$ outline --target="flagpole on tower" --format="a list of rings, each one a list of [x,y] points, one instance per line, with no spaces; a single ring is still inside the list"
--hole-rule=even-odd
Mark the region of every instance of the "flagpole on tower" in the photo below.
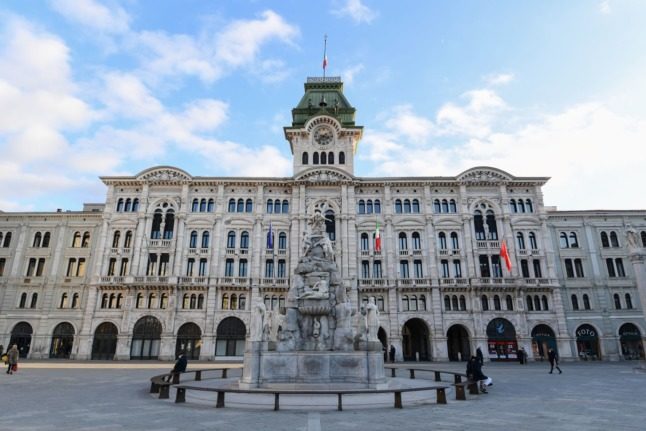
[[[327,34],[325,34],[324,37],[324,53],[322,67],[323,65],[323,78],[325,78],[327,64],[328,64],[326,51],[327,45]]]

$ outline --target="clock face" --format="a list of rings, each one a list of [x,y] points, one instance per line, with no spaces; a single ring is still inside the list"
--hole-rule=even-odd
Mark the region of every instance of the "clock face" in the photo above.
[[[316,129],[314,135],[314,139],[316,143],[323,146],[327,145],[331,143],[333,138],[333,133],[330,129],[323,127]]]

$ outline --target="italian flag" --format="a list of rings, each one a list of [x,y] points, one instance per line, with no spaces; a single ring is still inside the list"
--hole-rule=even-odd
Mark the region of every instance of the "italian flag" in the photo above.
[[[512,264],[505,241],[503,240],[501,243],[500,255],[504,261],[507,269],[511,274]]]
[[[379,228],[379,224],[377,221],[376,225],[376,229],[374,235],[375,241],[374,248],[375,252],[381,252],[381,240]]]

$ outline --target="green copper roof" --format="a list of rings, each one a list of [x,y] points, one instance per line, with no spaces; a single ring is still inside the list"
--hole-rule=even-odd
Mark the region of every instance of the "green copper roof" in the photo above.
[[[292,111],[293,122],[291,127],[301,127],[310,119],[319,115],[327,115],[335,118],[345,127],[350,127],[355,126],[355,108],[353,108],[343,94],[343,83],[340,77],[309,77],[304,86],[305,92],[302,98],[298,104]]]

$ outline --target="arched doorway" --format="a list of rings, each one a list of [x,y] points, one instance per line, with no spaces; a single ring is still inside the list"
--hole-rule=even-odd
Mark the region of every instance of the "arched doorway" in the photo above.
[[[576,331],[577,350],[580,359],[587,360],[596,360],[601,359],[599,348],[598,334],[594,327],[588,324],[580,325]]]
[[[131,348],[131,359],[158,359],[160,346],[162,326],[158,319],[152,316],[144,316],[136,322],[134,327]]]
[[[511,322],[503,318],[494,318],[487,326],[488,348],[490,361],[509,361],[517,359],[517,344],[515,328]]]
[[[74,337],[75,331],[73,326],[67,322],[62,322],[55,327],[53,332],[49,357],[59,359],[69,359],[70,357],[74,341]]]
[[[540,324],[535,326],[531,333],[532,339],[532,347],[534,358],[539,358],[542,360],[546,359],[549,349],[551,348],[558,353],[558,350],[555,335],[552,329],[548,325]]]
[[[469,336],[465,327],[461,325],[452,325],[447,332],[447,340],[448,356],[450,361],[467,361],[470,356],[470,351]]]
[[[14,326],[11,335],[9,346],[10,347],[16,344],[19,351],[19,357],[26,358],[29,352],[33,330],[30,324],[26,322],[20,322]]]
[[[195,360],[199,359],[202,341],[201,340],[201,330],[197,324],[189,322],[184,324],[179,328],[177,337],[176,348],[176,358],[180,352],[184,352],[187,358]]]
[[[402,330],[402,347],[404,360],[414,361],[418,359],[421,361],[430,361],[429,348],[429,331],[425,322],[418,318],[414,318],[405,323]]]
[[[227,317],[221,321],[217,328],[216,335],[216,347],[215,356],[241,356],[244,354],[245,344],[246,328],[243,322],[239,319],[235,317]]]
[[[96,328],[94,335],[91,358],[94,360],[113,360],[116,352],[118,331],[117,327],[112,322],[104,322]]]
[[[631,323],[625,323],[620,327],[619,332],[621,347],[621,352],[625,360],[637,360],[645,358],[641,334],[638,327]]]
[[[379,327],[378,334],[378,338],[382,345],[382,349],[384,354],[384,362],[387,362],[388,358],[388,344],[386,331],[381,327]]]

